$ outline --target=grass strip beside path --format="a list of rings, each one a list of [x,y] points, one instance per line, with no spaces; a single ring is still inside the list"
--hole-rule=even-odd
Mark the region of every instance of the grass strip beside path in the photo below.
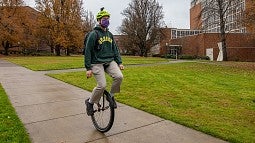
[[[32,70],[37,71],[56,70],[63,69],[67,69],[84,68],[84,57],[82,56],[59,56],[61,57],[53,56],[43,56],[39,57],[8,57],[2,58],[16,64],[18,64]],[[145,64],[151,64],[164,62],[168,62],[168,60],[166,59],[161,58],[143,57],[127,56],[123,56],[122,59],[124,65],[128,65]]]
[[[180,63],[178,64],[161,65],[148,67],[128,67],[123,71],[124,79],[122,86],[122,90],[120,94],[116,95],[117,101],[118,101],[161,117],[184,125],[231,142],[255,142],[255,83],[255,70],[234,68],[230,66],[225,66],[212,64],[196,63]],[[96,84],[94,78],[86,79],[84,72],[74,72],[72,73],[67,73],[51,75],[49,76],[59,79],[87,90],[91,91]],[[108,76],[108,84],[109,86],[111,81]]]
[[[67,69],[80,68],[84,67],[83,60],[84,59],[80,56],[59,56],[61,57],[53,56],[48,56],[32,57],[26,56],[28,57],[6,57],[2,59],[4,59],[11,62],[22,66],[35,71],[55,70],[62,69]]]
[[[0,83],[0,142],[3,143],[30,143],[30,140],[28,135],[22,123],[16,114],[16,113],[9,100],[4,90]]]

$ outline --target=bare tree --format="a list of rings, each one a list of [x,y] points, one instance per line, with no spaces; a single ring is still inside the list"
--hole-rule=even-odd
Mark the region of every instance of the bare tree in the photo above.
[[[227,53],[226,36],[226,32],[231,32],[232,29],[240,29],[240,27],[241,23],[239,19],[242,17],[244,9],[242,6],[241,0],[202,0],[202,10],[200,16],[202,17],[200,17],[202,21],[202,29],[206,32],[218,32],[217,27],[219,26],[220,37],[220,41],[222,45],[223,59],[223,61],[227,61]],[[235,13],[235,12],[239,11],[240,9],[240,16],[233,18],[231,14]],[[228,23],[232,23],[230,22],[236,23],[234,24],[228,25]],[[216,27],[215,29],[211,29],[211,27]]]
[[[132,0],[132,1],[128,6],[122,13],[125,17],[119,30],[122,34],[127,36],[126,39],[126,45],[129,45],[131,51],[135,51],[133,47],[138,47],[139,49],[139,55],[142,56],[147,56],[148,52],[149,52],[151,47],[155,44],[156,38],[159,37],[159,29],[163,23],[162,21],[164,16],[163,13],[162,9],[163,9],[156,0]]]
[[[94,16],[92,12],[90,11],[84,11],[83,18],[83,28],[85,33],[86,33],[92,30],[96,24],[96,21]]]

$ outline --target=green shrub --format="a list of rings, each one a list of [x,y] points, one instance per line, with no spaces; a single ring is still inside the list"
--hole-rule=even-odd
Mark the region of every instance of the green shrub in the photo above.
[[[171,54],[166,54],[168,55],[162,55],[161,58],[174,59],[176,58],[176,56]]]

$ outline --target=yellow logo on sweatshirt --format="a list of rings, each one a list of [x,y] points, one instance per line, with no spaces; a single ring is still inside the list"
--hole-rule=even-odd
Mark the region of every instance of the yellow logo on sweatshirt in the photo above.
[[[108,36],[104,36],[99,39],[99,44],[102,44],[104,42],[108,42],[112,43],[113,40]]]

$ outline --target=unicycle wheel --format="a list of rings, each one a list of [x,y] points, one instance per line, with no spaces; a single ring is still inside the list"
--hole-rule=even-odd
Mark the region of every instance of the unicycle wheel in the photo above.
[[[101,132],[106,132],[110,130],[113,124],[114,120],[115,113],[114,112],[113,102],[110,94],[106,91],[104,91],[104,93],[100,100],[98,104],[94,104],[94,113],[91,117],[93,124],[96,129]]]

